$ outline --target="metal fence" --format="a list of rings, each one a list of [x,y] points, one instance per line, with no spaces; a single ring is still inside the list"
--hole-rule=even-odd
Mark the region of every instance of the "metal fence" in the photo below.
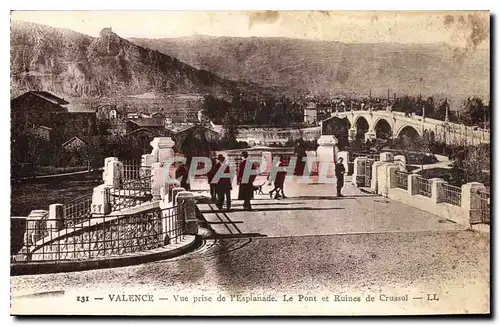
[[[423,178],[419,176],[419,177],[416,178],[415,186],[416,188],[414,193],[428,197],[432,197],[432,186],[431,182],[427,179]]]
[[[116,211],[138,205],[144,202],[150,201],[152,200],[151,187],[151,177],[152,176],[148,175],[141,178],[124,182],[121,187],[115,188],[111,188],[107,189],[108,202],[110,205],[112,211]]]
[[[396,187],[399,188],[403,189],[408,190],[408,178],[409,174],[401,171],[396,170],[398,171],[394,172],[396,173]]]
[[[461,206],[461,187],[454,186],[449,184],[443,184],[441,191],[438,197],[438,202],[448,203],[457,206]]]
[[[63,204],[64,224],[68,225],[72,225],[80,223],[90,218],[91,214],[92,195],[85,195],[76,198],[70,201]]]
[[[66,225],[62,228],[56,228],[57,221],[46,220],[46,235],[40,238],[36,244],[29,246],[20,253],[11,257],[12,262],[21,261],[25,262],[34,261],[60,261],[76,259],[80,260],[126,254],[159,248],[169,243],[177,243],[184,238],[186,232],[185,215],[185,202],[176,206],[162,210],[158,208],[128,215],[92,217],[78,226],[70,226]],[[39,231],[29,225],[26,230],[28,234]]]
[[[490,224],[491,220],[490,202],[491,198],[490,192],[487,190],[478,190],[476,194],[479,200],[479,209],[480,223],[485,223]]]
[[[123,162],[123,180],[126,181],[139,179],[145,176],[150,175],[151,175],[151,167],[145,166],[141,166],[141,162],[140,161],[126,160],[124,161]]]

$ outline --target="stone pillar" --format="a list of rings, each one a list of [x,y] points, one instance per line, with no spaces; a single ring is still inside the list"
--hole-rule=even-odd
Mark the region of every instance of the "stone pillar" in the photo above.
[[[104,167],[103,165],[104,170],[102,175],[104,183],[108,179],[107,174],[112,172],[108,172],[108,164],[111,162],[117,162],[119,161],[118,158],[114,157],[108,157],[104,159]]]
[[[331,135],[322,135],[318,140],[317,157],[319,165],[319,169],[328,169],[326,175],[328,177],[334,176],[334,169],[336,158],[336,146],[338,142],[335,136]],[[318,174],[321,174],[320,170]]]
[[[343,158],[343,164],[347,175],[349,160],[349,152],[347,151],[339,151],[337,154],[337,161],[339,158]]]
[[[406,157],[403,155],[395,155],[393,161],[398,164],[399,170],[402,172],[407,172],[406,165]]]
[[[151,167],[151,193],[153,197],[153,200],[158,200],[161,196],[160,191],[161,187],[164,187],[168,182],[166,178],[168,173],[167,168],[164,163],[158,162],[157,163],[153,163]]]
[[[156,158],[154,155],[150,154],[145,154],[141,156],[141,166],[139,169],[139,177],[144,177],[148,174],[151,174],[151,170],[150,169],[153,163],[156,163]]]
[[[387,172],[388,182],[387,180],[388,189],[396,188],[397,186],[397,180],[396,171],[399,171],[399,167],[394,165],[389,165],[387,168]]]
[[[32,210],[28,216],[26,220],[26,229],[24,235],[24,245],[27,247],[33,246],[35,243],[43,237],[41,219],[46,216],[49,212],[46,210]]]
[[[49,232],[49,234],[51,234],[55,233],[63,227],[64,221],[64,216],[63,205],[61,204],[53,204],[49,205],[49,218],[46,222],[46,227]]]
[[[442,179],[440,178],[433,178],[429,180],[431,183],[431,198],[435,204],[440,203],[443,195],[443,185],[447,183]]]
[[[376,193],[378,192],[378,185],[379,167],[383,165],[384,163],[385,162],[376,161],[372,164],[371,169],[372,173],[371,171],[370,189]]]
[[[398,168],[392,163],[390,162],[381,162],[377,169],[377,193],[385,197],[388,197],[388,193],[390,188],[391,188],[391,179],[390,170],[391,168],[396,169]]]
[[[106,215],[110,213],[112,209],[113,200],[121,200],[118,198],[111,198],[110,187],[105,185],[99,185],[93,189],[91,208],[91,213],[98,215]],[[118,189],[114,191],[119,191]]]
[[[364,168],[368,159],[365,157],[358,157],[354,159],[354,165],[353,172],[352,183],[357,186],[364,186],[364,177],[365,173]]]
[[[166,160],[175,156],[175,151],[174,153],[173,147],[176,143],[169,137],[155,137],[150,144],[153,148],[151,153],[155,159],[156,162],[165,162]]]
[[[123,176],[123,163],[119,161],[109,161],[106,166],[104,178],[104,185],[116,188],[120,188],[122,184]]]
[[[394,154],[390,152],[384,152],[380,153],[380,161],[383,162],[392,162],[394,159]]]
[[[177,194],[176,199],[177,205],[185,203],[184,210],[180,212],[184,214],[178,214],[177,219],[178,223],[184,223],[185,229],[186,234],[196,235],[198,230],[196,221],[196,207],[194,195],[192,192],[186,191],[182,191]]]
[[[462,188],[461,195],[461,207],[467,212],[466,215],[469,219],[469,223],[479,221],[481,220],[480,211],[479,209],[481,208],[479,195],[478,197],[477,191],[487,189],[482,183],[476,182],[470,182],[462,185],[461,190]]]
[[[409,195],[413,196],[417,194],[416,187],[415,185],[417,181],[417,178],[421,175],[417,174],[412,174],[408,175],[408,191]]]
[[[171,192],[171,196],[170,198],[173,203],[173,205],[177,205],[176,196],[177,198],[178,193],[182,192],[183,191],[187,191],[182,187],[174,187]]]
[[[305,176],[307,172],[309,172],[309,176],[318,174],[318,168],[317,155],[316,151],[306,151],[306,156],[307,160],[305,165],[305,169],[304,174]]]
[[[273,162],[272,155],[272,153],[268,151],[264,151],[262,152],[261,167],[261,173],[263,173],[268,174],[271,170]]]

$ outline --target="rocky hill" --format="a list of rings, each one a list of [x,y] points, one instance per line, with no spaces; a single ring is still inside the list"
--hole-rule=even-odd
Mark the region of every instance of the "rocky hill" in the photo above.
[[[211,92],[226,94],[235,92],[242,88],[253,86],[223,79],[210,72],[197,69],[180,61],[172,56],[141,47],[122,38],[112,32],[111,27],[101,30],[99,38],[95,38],[66,29],[55,28],[39,24],[20,22],[11,22],[11,75],[12,97],[29,90],[42,90],[71,98],[86,97],[96,97],[150,93],[196,93],[201,94]]]
[[[317,41],[282,38],[243,38],[195,36],[191,37],[158,39],[129,39],[135,43],[174,56],[195,67],[211,71],[224,78],[246,80],[268,86],[271,85],[281,87],[292,92],[303,90],[310,92],[329,93],[344,93],[368,96],[370,89],[375,96],[386,95],[388,89],[398,94],[423,95],[467,96],[476,95],[484,96],[489,95],[489,52],[485,50],[466,50],[453,47],[443,43],[431,44],[401,44],[395,43],[351,44],[329,41]]]

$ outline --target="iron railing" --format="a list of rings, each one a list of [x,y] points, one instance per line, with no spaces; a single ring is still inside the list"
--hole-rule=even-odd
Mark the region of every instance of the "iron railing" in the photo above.
[[[396,187],[401,189],[408,190],[408,178],[409,174],[408,173],[396,170],[395,175],[396,173]]]
[[[150,201],[152,200],[151,187],[151,175],[148,175],[141,178],[124,182],[120,187],[107,189],[108,202],[110,205],[111,211],[118,211],[127,208],[131,207],[136,206],[144,202]]]
[[[123,180],[126,181],[139,179],[148,175],[151,175],[151,167],[145,166],[141,166],[140,162],[139,161],[135,161],[131,160],[131,161],[126,160],[128,161],[123,161]]]
[[[416,189],[415,193],[421,195],[431,198],[432,196],[432,186],[430,180],[423,178],[419,176],[416,179],[415,185]]]
[[[39,238],[36,243],[24,247],[17,255],[11,256],[11,261],[56,261],[89,259],[127,254],[159,248],[170,243],[177,243],[185,237],[186,231],[185,215],[186,203],[184,202],[176,206],[161,210],[157,208],[137,213],[114,216],[95,216],[76,226],[65,226],[61,229],[56,227],[58,221],[47,219],[45,224],[47,231],[46,235]],[[34,228],[27,226],[27,235],[39,231]]]
[[[457,206],[461,207],[461,195],[462,197],[461,187],[454,186],[449,184],[443,184],[441,191],[438,197],[439,201],[438,202],[448,203]]]
[[[487,190],[479,190],[476,194],[479,200],[479,209],[480,223],[485,223],[490,224],[491,220],[490,202],[491,198],[490,192]]]
[[[76,198],[70,201],[63,204],[63,208],[64,224],[67,225],[74,225],[82,222],[90,218],[91,214],[92,195],[85,195]]]

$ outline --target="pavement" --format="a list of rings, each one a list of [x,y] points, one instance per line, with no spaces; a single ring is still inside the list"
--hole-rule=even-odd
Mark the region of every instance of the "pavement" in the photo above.
[[[56,274],[11,277],[13,302],[18,312],[23,307],[28,310],[38,306],[28,299],[30,295],[62,291],[64,301],[83,293],[103,293],[104,301],[79,307],[83,310],[106,305],[115,313],[168,314],[251,314],[328,314],[367,314],[488,313],[490,309],[490,235],[467,230],[462,226],[379,196],[361,192],[346,180],[343,198],[335,198],[333,185],[286,183],[285,192],[289,199],[275,200],[266,195],[256,195],[251,212],[242,211],[242,201],[234,201],[232,211],[217,211],[212,204],[198,205],[204,218],[215,233],[193,252],[171,259],[125,267]],[[148,305],[110,306],[107,293],[154,293],[156,301]],[[237,300],[238,293],[244,296],[273,296],[277,302],[258,302],[246,303]],[[194,296],[213,297],[214,303],[194,303]],[[203,181],[193,184],[195,191],[203,193],[209,188]],[[54,298],[49,311],[66,311],[65,305],[57,305]],[[178,302],[175,296],[180,294],[188,297],[188,302]],[[361,298],[361,303],[342,302],[357,297]],[[226,301],[215,300],[222,295]],[[401,301],[383,300],[390,297]],[[238,194],[234,186],[233,199]],[[368,301],[370,295],[376,300]]]

